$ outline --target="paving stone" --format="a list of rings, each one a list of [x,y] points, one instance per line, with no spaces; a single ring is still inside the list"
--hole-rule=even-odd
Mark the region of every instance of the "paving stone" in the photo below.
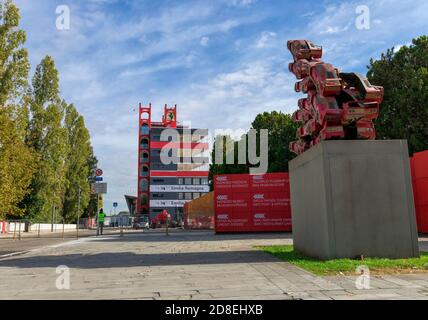
[[[383,276],[382,279],[391,283],[393,283],[398,285],[401,287],[421,287],[420,285],[416,285],[406,280],[401,279],[397,277],[391,276]]]
[[[122,238],[115,236],[107,236],[100,238],[88,238],[61,244],[57,247],[40,248],[35,251],[23,255],[0,260],[0,299],[164,299],[168,300],[189,299],[321,299],[428,299],[428,274],[417,274],[393,276],[373,276],[371,280],[372,290],[357,290],[355,284],[356,276],[337,276],[319,277],[297,267],[253,248],[258,245],[291,244],[290,236],[286,234],[224,235],[215,235],[211,232],[197,232],[173,231],[170,237],[166,240],[164,235],[155,230],[146,233],[130,234]],[[57,290],[55,285],[57,277],[56,267],[63,264],[69,266],[71,290]]]

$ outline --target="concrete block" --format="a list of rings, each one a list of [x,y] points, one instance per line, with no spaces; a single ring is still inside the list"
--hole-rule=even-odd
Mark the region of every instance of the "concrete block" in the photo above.
[[[354,258],[361,255],[367,257],[404,258],[419,256],[418,241],[407,141],[397,140],[387,141],[324,141],[293,160],[289,163],[294,246],[297,251],[317,259]]]

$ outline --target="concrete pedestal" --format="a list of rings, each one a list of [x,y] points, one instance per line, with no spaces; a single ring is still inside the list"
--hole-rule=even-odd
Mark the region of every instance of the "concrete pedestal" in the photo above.
[[[353,258],[362,255],[366,257],[405,258],[419,256],[417,232],[407,142],[399,140],[390,141],[324,141],[295,159],[289,163],[294,246],[296,250],[308,256],[320,259]]]

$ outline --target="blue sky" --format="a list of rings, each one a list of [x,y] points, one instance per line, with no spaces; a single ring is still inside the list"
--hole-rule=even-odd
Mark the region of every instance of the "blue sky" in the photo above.
[[[257,114],[264,111],[279,110],[290,114],[296,107],[298,96],[293,89],[295,80],[286,68],[291,57],[285,47],[287,39],[308,39],[324,47],[324,60],[346,71],[364,72],[371,57],[376,58],[388,48],[410,43],[412,38],[428,33],[428,2],[424,0],[405,1],[391,0],[346,1],[236,0],[198,1],[76,0],[14,0],[21,10],[23,28],[27,33],[27,44],[33,69],[46,54],[53,56],[60,72],[62,96],[82,113],[91,132],[93,145],[109,186],[109,193],[105,198],[105,210],[110,212],[113,202],[119,202],[121,209],[126,209],[123,194],[136,194],[137,180],[137,106],[139,102],[154,104],[154,118],[160,119],[164,103],[177,104],[179,121],[191,121],[193,127],[214,129],[239,128],[246,129]],[[71,11],[71,29],[66,31],[56,29],[56,8],[60,5],[68,5]],[[360,5],[366,5],[370,10],[370,30],[358,30],[354,24],[358,16],[355,9]]]

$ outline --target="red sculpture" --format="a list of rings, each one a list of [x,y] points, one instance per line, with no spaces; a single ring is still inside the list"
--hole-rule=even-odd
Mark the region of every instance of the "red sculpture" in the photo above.
[[[303,124],[297,131],[298,140],[290,144],[290,150],[299,155],[323,140],[346,139],[369,139],[374,140],[376,136],[373,120],[379,117],[380,105],[383,100],[384,92],[383,87],[371,85],[366,77],[355,73],[342,73],[332,65],[322,61],[322,48],[306,40],[289,40],[287,45],[295,61],[289,65],[289,69],[300,81],[295,84],[295,91],[307,94],[308,98],[300,99],[298,103],[299,109],[293,115],[293,121]]]

